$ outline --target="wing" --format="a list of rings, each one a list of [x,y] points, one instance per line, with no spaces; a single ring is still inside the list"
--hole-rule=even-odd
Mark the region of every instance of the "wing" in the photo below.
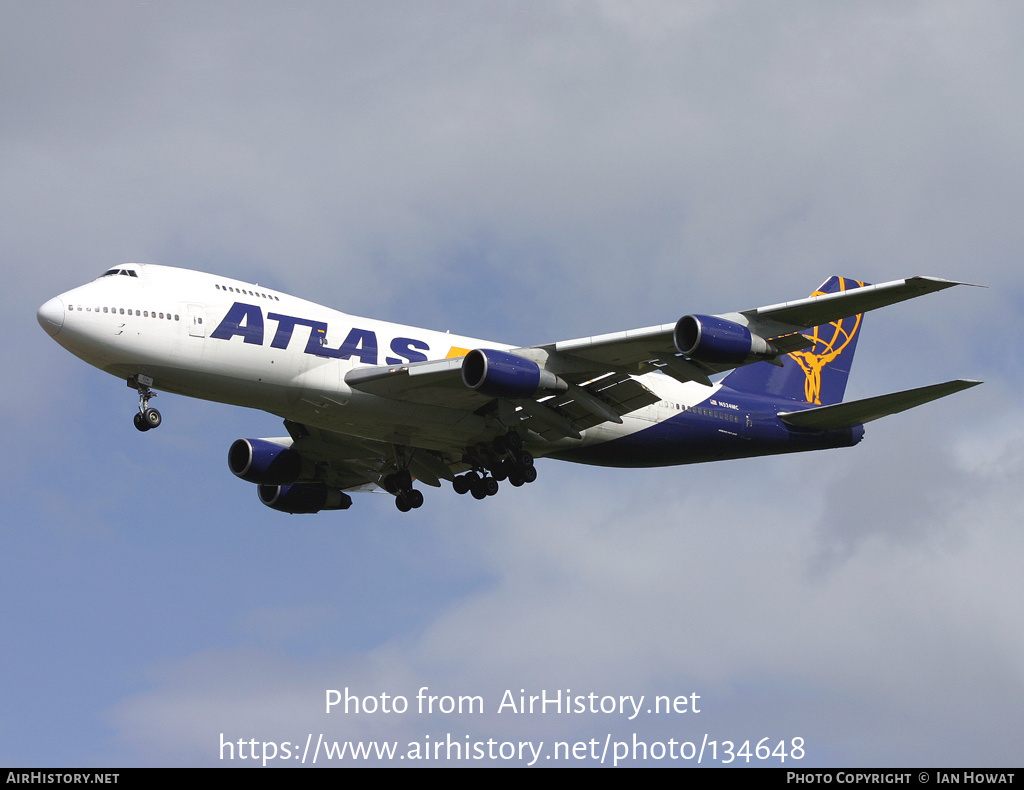
[[[607,421],[622,423],[622,416],[659,400],[657,396],[641,383],[623,373],[600,368],[587,372],[556,377],[551,388],[537,387],[499,392],[488,386],[474,387],[469,385],[463,370],[479,351],[474,351],[467,357],[383,367],[354,368],[344,378],[348,385],[363,392],[422,405],[440,406],[493,416],[497,424],[507,426],[520,425],[551,440],[564,437],[580,439],[582,430]],[[543,367],[526,355],[536,356],[537,349],[524,348],[506,352],[487,352],[527,362],[527,370]]]
[[[456,472],[464,470],[467,466],[434,451],[397,446],[390,443],[361,438],[286,420],[285,425],[292,439],[273,440],[300,453],[307,463],[306,476],[328,486],[342,490],[371,489],[384,485],[384,478],[396,469],[408,468],[416,479],[428,485],[439,487],[441,479],[453,479]]]
[[[778,363],[778,357],[813,344],[801,331],[963,283],[932,277],[915,277],[874,285],[833,277],[839,290],[789,302],[713,316],[689,315],[674,323],[502,351],[478,348],[465,357],[382,367],[355,368],[344,379],[352,388],[379,396],[424,405],[439,406],[492,416],[506,428],[518,423],[551,441],[564,437],[579,439],[581,431],[606,421],[621,422],[624,415],[660,400],[634,376],[659,371],[680,381],[711,385],[710,376],[761,360]]]
[[[759,357],[743,356],[738,353],[727,359],[719,358],[680,346],[681,332],[694,316],[685,316],[674,324],[666,324],[598,336],[558,342],[541,347],[563,366],[581,369],[616,369],[636,374],[658,369],[674,378],[710,384],[708,376],[764,359],[770,361],[775,357],[810,346],[800,331],[965,283],[931,277],[920,276],[875,285],[862,285],[833,293],[821,294],[794,301],[702,318],[710,318],[725,325],[746,329],[752,336],[769,342],[776,353],[768,353]]]

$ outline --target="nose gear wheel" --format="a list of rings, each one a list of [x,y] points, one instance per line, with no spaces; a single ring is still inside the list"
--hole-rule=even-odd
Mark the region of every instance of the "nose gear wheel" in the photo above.
[[[127,382],[129,387],[135,388],[139,395],[139,411],[134,415],[133,422],[137,430],[144,432],[160,426],[163,418],[158,410],[149,406],[149,400],[159,394],[150,389],[148,384],[141,382],[140,377],[132,376]],[[152,379],[147,379],[151,383]]]

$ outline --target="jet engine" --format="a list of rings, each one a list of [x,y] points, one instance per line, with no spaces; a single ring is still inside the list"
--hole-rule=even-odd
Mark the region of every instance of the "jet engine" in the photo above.
[[[292,514],[312,514],[324,510],[346,510],[352,505],[351,497],[339,490],[317,483],[297,483],[290,485],[258,485],[258,496],[263,504],[275,510]]]
[[[477,349],[467,353],[462,365],[462,378],[465,385],[484,394],[497,397],[530,397],[542,390],[564,392],[568,387],[563,380],[531,360],[511,353],[492,349]]]
[[[732,364],[778,356],[778,350],[767,340],[750,332],[745,326],[713,316],[697,315],[686,315],[677,322],[674,332],[674,342],[677,349],[683,356],[703,362]]]
[[[287,446],[265,439],[238,439],[230,446],[228,460],[229,468],[235,475],[248,482],[269,485],[286,485],[295,482],[302,475],[303,461],[301,454]]]

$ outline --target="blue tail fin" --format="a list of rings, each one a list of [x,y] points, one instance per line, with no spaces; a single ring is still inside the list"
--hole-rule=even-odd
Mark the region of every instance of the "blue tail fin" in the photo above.
[[[778,397],[818,405],[827,405],[842,402],[855,351],[863,316],[859,314],[832,323],[816,327],[801,333],[814,338],[813,346],[779,357],[782,367],[766,362],[759,362],[739,368],[728,375],[722,382],[724,386],[741,391]],[[834,275],[810,296],[816,296],[859,288],[868,284]]]

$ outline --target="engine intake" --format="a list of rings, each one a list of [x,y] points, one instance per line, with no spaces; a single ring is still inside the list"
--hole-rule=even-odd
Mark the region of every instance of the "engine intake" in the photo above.
[[[696,315],[686,315],[677,322],[674,332],[674,343],[680,354],[704,362],[730,364],[775,357],[779,353],[770,342],[759,336],[751,333],[745,326],[712,316]]]
[[[234,474],[247,482],[270,485],[286,485],[295,482],[301,476],[303,468],[303,460],[300,453],[286,446],[264,439],[238,439],[230,446],[228,460],[229,468]]]
[[[260,501],[265,505],[275,510],[292,514],[312,514],[324,510],[346,510],[352,505],[351,497],[342,491],[317,483],[298,483],[290,485],[259,485],[257,490]]]
[[[465,385],[484,394],[499,397],[530,397],[542,390],[564,392],[568,385],[560,378],[531,360],[511,353],[492,349],[477,349],[467,353],[462,365],[462,378]]]

